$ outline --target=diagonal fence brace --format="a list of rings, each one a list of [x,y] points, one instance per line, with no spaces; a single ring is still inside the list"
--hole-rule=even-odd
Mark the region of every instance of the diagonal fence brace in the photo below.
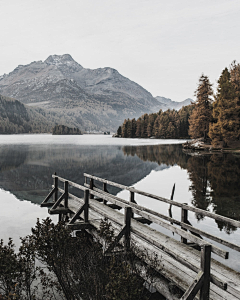
[[[48,201],[52,196],[55,192],[56,191],[55,187],[54,187],[44,200],[41,204],[40,206],[43,207],[53,205],[50,203],[48,203]]]
[[[54,204],[52,208],[51,207],[50,211],[56,209],[64,198],[65,198],[65,194],[64,192]]]
[[[201,251],[201,269],[198,274],[196,278],[185,293],[181,298],[180,300],[193,300],[196,295],[200,289],[200,300],[209,300],[210,298],[210,294],[209,296],[210,290],[210,284],[211,276],[210,272],[211,260],[211,245],[203,245]]]
[[[85,207],[86,204],[83,204],[77,211],[71,220],[68,224],[74,224],[75,221],[79,218],[80,214],[84,211]]]
[[[113,242],[106,251],[106,253],[108,253],[112,251],[116,246],[122,237],[124,237],[124,245],[125,251],[128,251],[130,248],[130,243],[131,225],[132,211],[131,207],[125,207],[124,222],[125,223],[122,229],[119,233],[118,235]]]
[[[84,203],[77,211],[73,217],[68,224],[70,225],[75,223],[74,222],[79,218],[79,217],[82,212],[84,212],[84,222],[87,223],[89,222],[89,191],[87,188],[84,192]]]
[[[125,235],[126,229],[126,224],[119,233],[112,243],[107,249],[105,252],[106,253],[110,253],[117,245],[121,238]]]

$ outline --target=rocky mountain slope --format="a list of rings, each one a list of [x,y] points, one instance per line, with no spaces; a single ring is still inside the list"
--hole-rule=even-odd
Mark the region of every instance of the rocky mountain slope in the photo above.
[[[144,113],[155,112],[161,108],[162,104],[147,91],[139,85],[120,74],[117,70],[110,68],[101,68],[93,70],[84,68],[74,60],[68,53],[64,55],[54,55],[50,56],[44,61],[33,62],[27,65],[20,65],[11,72],[0,77],[0,94],[17,99],[23,103],[33,107],[40,107],[52,111],[65,121],[71,122],[71,125],[86,130],[116,130],[117,126],[126,118],[138,117]]]
[[[185,99],[184,101],[178,102],[171,100],[171,99],[159,96],[158,96],[154,98],[159,101],[159,102],[162,106],[162,110],[173,109],[178,110],[182,108],[184,106],[186,106],[194,102],[193,99],[189,98]]]

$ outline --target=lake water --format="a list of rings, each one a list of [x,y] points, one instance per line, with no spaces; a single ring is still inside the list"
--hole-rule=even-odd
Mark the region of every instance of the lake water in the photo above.
[[[80,184],[84,183],[84,172],[137,188],[166,198],[170,198],[173,184],[176,184],[174,200],[217,213],[240,221],[240,187],[239,183],[240,167],[240,156],[232,154],[217,154],[201,156],[193,156],[183,152],[179,140],[131,139],[118,139],[103,135],[63,136],[53,136],[47,134],[43,135],[0,135],[0,194],[1,198],[0,223],[0,237],[7,241],[8,237],[12,237],[15,243],[19,246],[19,237],[28,234],[38,218],[42,219],[48,216],[47,209],[39,206],[51,188],[52,182],[52,175],[55,171],[60,176]],[[213,234],[240,245],[240,230],[233,227],[190,212],[189,221],[195,226]],[[146,206],[164,214],[168,215],[169,205],[137,195],[135,200],[140,204]],[[240,256],[238,252],[231,251],[229,260],[224,262],[240,272]],[[129,192],[114,189],[110,191],[125,199],[129,199]],[[178,239],[178,237],[156,225],[152,224],[151,226]],[[173,208],[172,213],[174,218],[179,219],[180,213],[179,208]],[[53,216],[56,222],[57,217]]]

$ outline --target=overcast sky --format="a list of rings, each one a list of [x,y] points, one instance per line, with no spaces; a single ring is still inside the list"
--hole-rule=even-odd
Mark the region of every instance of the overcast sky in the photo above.
[[[203,73],[209,76],[210,80],[215,86],[222,69],[229,66],[234,59],[240,62],[240,0],[93,0],[0,0],[0,75],[11,71],[20,64],[27,64],[33,61],[44,60],[51,54],[71,54],[74,59],[84,67],[93,69],[103,67],[111,67],[116,69],[124,76],[138,83],[155,96],[164,96],[176,101],[181,101],[189,97],[193,98],[199,77]]]

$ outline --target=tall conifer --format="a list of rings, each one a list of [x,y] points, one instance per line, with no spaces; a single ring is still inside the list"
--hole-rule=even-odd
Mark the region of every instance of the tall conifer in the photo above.
[[[213,93],[212,89],[212,85],[209,80],[208,77],[202,74],[202,75],[199,80],[199,84],[197,89],[195,93],[197,99],[194,105],[194,107],[191,115],[189,119],[189,134],[191,138],[198,138],[203,137],[205,141],[206,139],[208,134],[209,128],[209,123],[211,122],[212,118],[212,99],[211,97]]]
[[[218,81],[218,89],[215,101],[213,105],[213,115],[215,122],[210,126],[210,130],[209,134],[211,138],[214,145],[219,143],[220,141],[224,142],[223,146],[227,146],[228,142],[235,140],[239,137],[240,123],[240,111],[238,91],[237,92],[238,87],[237,76],[235,67],[231,71],[232,75],[233,74],[232,78],[227,68],[224,69]]]

